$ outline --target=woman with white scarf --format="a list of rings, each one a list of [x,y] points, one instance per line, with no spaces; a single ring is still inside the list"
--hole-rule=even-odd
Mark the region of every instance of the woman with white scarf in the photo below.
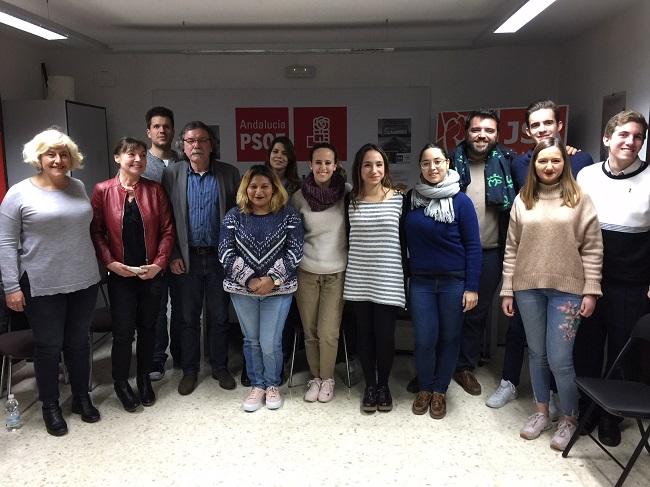
[[[444,149],[434,144],[427,144],[420,153],[419,163],[421,168],[420,182],[407,194],[408,208],[404,225],[409,254],[408,265],[410,279],[409,286],[409,304],[415,331],[415,359],[419,382],[419,392],[412,406],[413,413],[419,415],[429,412],[433,419],[442,419],[446,413],[445,395],[455,369],[459,352],[463,318],[463,313],[475,307],[478,301],[478,293],[481,268],[481,248],[477,216],[472,201],[460,190],[458,173],[449,167],[449,159]]]

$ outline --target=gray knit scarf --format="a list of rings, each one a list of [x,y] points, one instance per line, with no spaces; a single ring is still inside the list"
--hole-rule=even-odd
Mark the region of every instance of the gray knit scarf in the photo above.
[[[431,217],[436,221],[444,223],[452,223],[455,217],[452,199],[460,190],[459,180],[460,180],[459,174],[453,169],[449,169],[444,180],[435,185],[421,182],[415,185],[414,189],[411,196],[411,209],[423,207],[425,215]]]

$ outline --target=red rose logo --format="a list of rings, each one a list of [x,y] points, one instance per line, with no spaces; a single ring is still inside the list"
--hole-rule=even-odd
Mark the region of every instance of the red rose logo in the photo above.
[[[440,112],[437,117],[436,138],[436,143],[443,146],[449,151],[453,150],[458,144],[464,140],[464,131],[465,119],[468,112]]]

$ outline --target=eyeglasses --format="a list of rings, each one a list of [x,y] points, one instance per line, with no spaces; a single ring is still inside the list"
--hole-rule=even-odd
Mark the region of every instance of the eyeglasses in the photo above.
[[[194,145],[198,143],[203,144],[207,143],[210,139],[207,137],[203,137],[201,138],[191,138],[183,139],[183,141],[189,145]]]
[[[420,161],[420,167],[423,169],[429,168],[432,165],[437,168],[442,167],[446,162],[447,164],[447,159],[435,159],[431,160],[424,160]]]

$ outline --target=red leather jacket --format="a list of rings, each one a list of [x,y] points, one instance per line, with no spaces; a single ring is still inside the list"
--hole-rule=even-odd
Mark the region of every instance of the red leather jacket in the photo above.
[[[124,257],[124,251],[122,237],[122,228],[125,202],[127,194],[117,177],[98,183],[94,189],[91,200],[93,211],[93,218],[91,224],[91,237],[98,257],[105,266],[115,261],[123,263]],[[175,233],[172,216],[167,196],[161,184],[141,177],[135,188],[135,197],[143,222],[146,251],[146,264],[156,264],[164,270],[168,264],[171,251],[175,241]]]

